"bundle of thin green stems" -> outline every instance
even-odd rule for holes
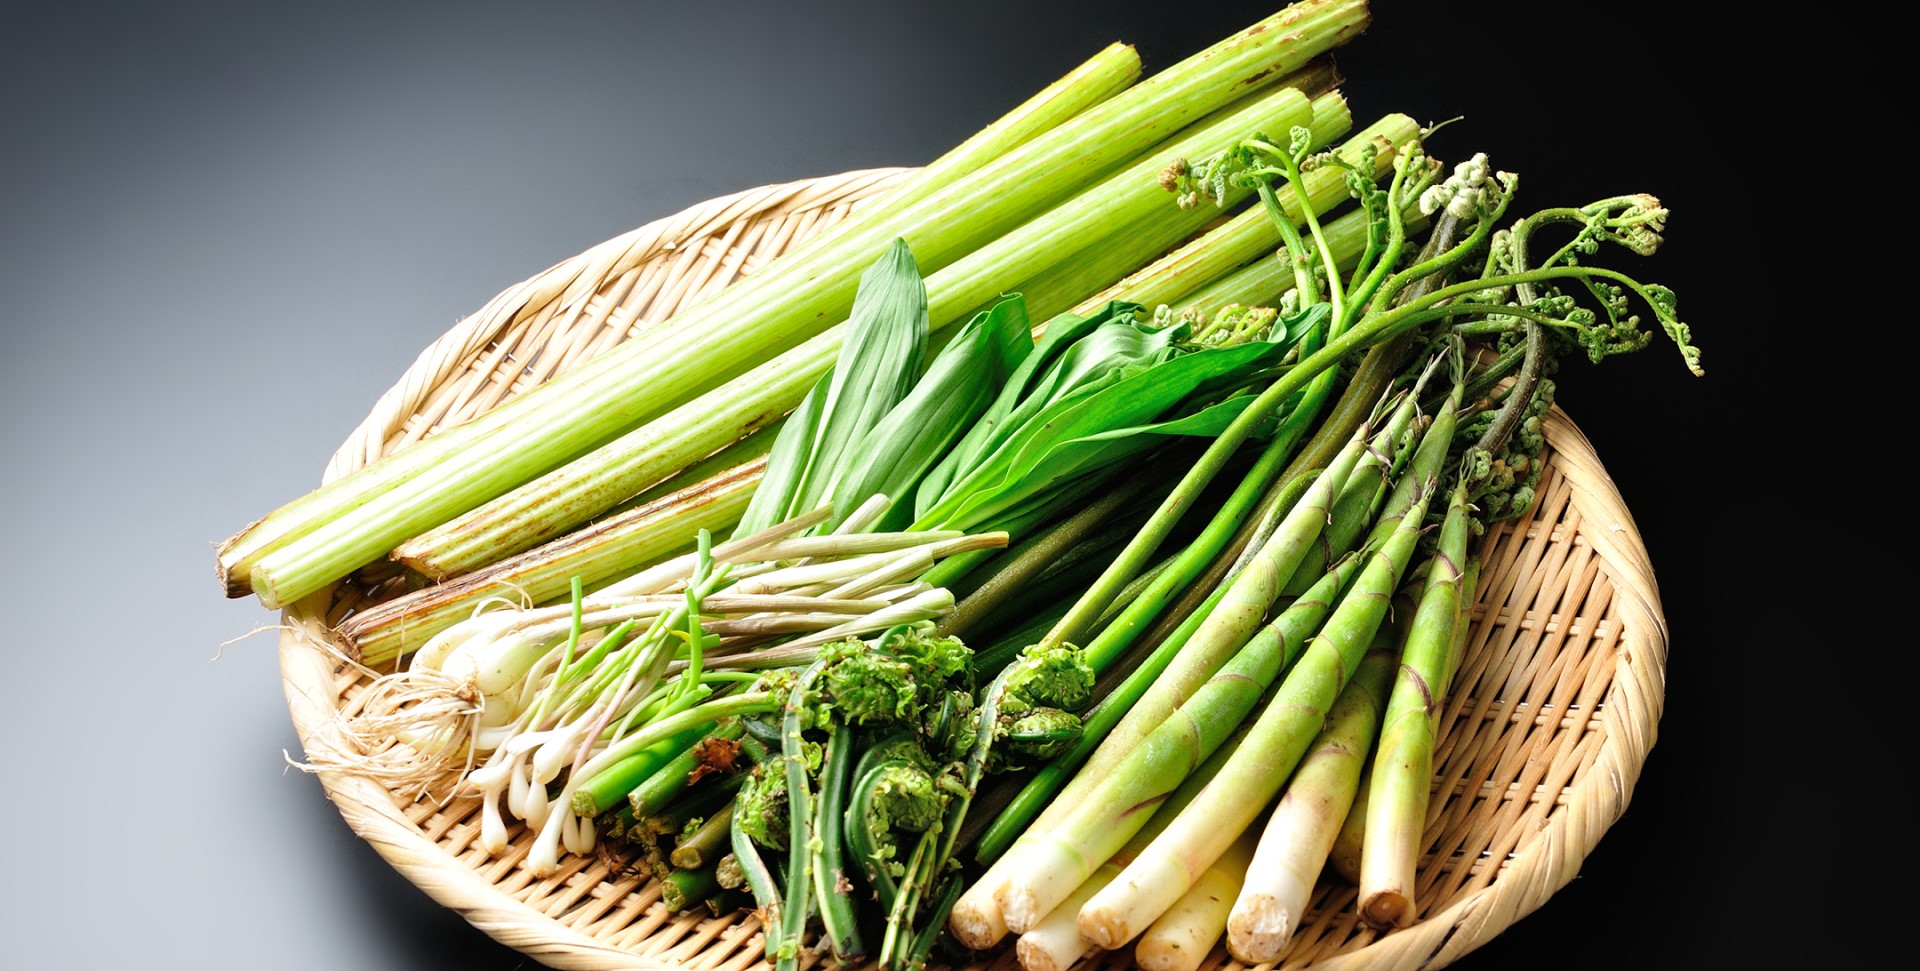
[[[378,677],[340,715],[348,747],[310,766],[350,770],[423,795],[454,772],[455,793],[483,799],[480,848],[496,855],[506,850],[508,816],[540,834],[524,863],[538,876],[557,869],[561,850],[588,853],[596,842],[597,818],[624,799],[651,773],[691,748],[723,719],[776,705],[755,688],[760,668],[808,663],[823,646],[901,626],[929,623],[952,609],[952,594],[916,580],[946,556],[1005,545],[1005,533],[869,532],[873,509],[859,509],[832,535],[800,535],[829,516],[826,507],[716,546],[703,530],[694,551],[587,596],[576,583],[571,603],[542,609],[503,605],[443,630],[414,655],[409,668]]]

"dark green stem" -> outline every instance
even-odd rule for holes
[[[1060,560],[1071,549],[1112,519],[1153,482],[1151,477],[1142,475],[1130,477],[1098,499],[1009,552],[1010,562],[956,605],[955,609],[938,623],[936,629],[942,635],[963,636],[986,616],[994,612],[1042,572]]]
[[[670,854],[669,861],[673,866],[685,870],[697,869],[713,864],[729,845],[732,826],[733,804],[729,802],[698,825],[693,832],[681,839]]]
[[[642,817],[652,814],[675,799],[691,785],[692,774],[700,767],[702,744],[696,743],[678,755],[635,787],[628,795],[628,802],[634,815]],[[742,718],[726,719],[707,733],[703,740],[709,743],[733,743],[740,739],[745,729]]]
[[[811,898],[811,865],[814,859],[808,849],[813,844],[815,819],[811,783],[808,779],[802,734],[804,729],[813,685],[829,662],[825,657],[809,665],[797,679],[783,707],[781,759],[788,787],[789,840],[783,935],[784,941],[776,962],[781,971],[792,971],[798,967],[807,920],[814,903]]]
[[[814,824],[815,842],[811,847],[791,846],[790,853],[810,853],[813,857],[812,865],[814,888],[826,936],[835,956],[845,961],[856,962],[865,954],[851,897],[840,889],[845,878],[842,848],[843,818],[853,750],[856,741],[852,727],[835,724],[825,746]]]
[[[764,949],[767,960],[774,961],[784,949],[784,905],[777,876],[767,864],[745,829],[734,825],[730,830],[732,853],[741,870],[757,904],[759,920],[763,929]]]
[[[676,913],[703,902],[718,891],[714,865],[710,863],[695,869],[676,869],[662,879],[661,900],[668,910]]]

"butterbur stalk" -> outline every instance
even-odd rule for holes
[[[546,542],[603,513],[676,472],[783,417],[806,395],[829,419],[816,432],[812,453],[819,468],[800,468],[787,508],[761,510],[770,491],[763,480],[743,516],[761,528],[820,505],[847,429],[873,420],[902,395],[918,371],[926,333],[924,288],[911,251],[896,239],[861,276],[846,329],[853,335],[845,345],[859,357],[831,369],[831,385],[808,393],[841,355],[840,341],[815,338],[753,370],[755,381],[726,384],[677,407],[592,453],[590,468],[571,462],[561,474],[535,480],[397,546],[389,556],[431,579],[443,580]],[[890,380],[867,382],[862,363],[882,364]],[[774,446],[768,474],[780,468],[781,443],[795,439],[784,434]]]
[[[1464,605],[1472,602],[1466,584],[1470,527],[1465,483],[1453,487],[1449,506],[1410,628],[1386,710],[1378,748],[1372,766],[1360,868],[1359,912],[1369,924],[1382,929],[1408,926],[1415,917],[1415,872],[1426,824],[1439,713],[1450,688],[1457,646],[1466,628]]]
[[[1126,44],[1112,44],[915,174],[829,232],[811,238],[795,248],[792,264],[804,255],[832,249],[838,236],[870,221],[885,221],[1027,142],[1116,94],[1139,79],[1141,64],[1138,52]],[[421,472],[450,454],[469,447],[493,429],[518,420],[516,415],[550,397],[563,395],[565,386],[589,383],[595,370],[610,369],[617,354],[608,354],[572,371],[549,380],[541,387],[553,389],[514,397],[480,416],[399,451],[285,505],[227,541],[219,552],[218,569],[231,597],[245,596],[252,591],[251,566],[266,552],[308,532],[355,504]]]
[[[856,315],[753,369],[748,375],[667,412],[584,457],[399,546],[392,553],[398,560],[431,577],[442,578],[481,567],[500,551],[516,552],[600,513],[702,455],[804,404],[809,391],[841,354],[842,342],[862,324]],[[1332,138],[1345,131],[1351,122],[1338,95],[1325,95],[1318,106],[1295,89],[1279,89],[1230,115],[1180,136],[1170,148],[1159,149],[1060,205],[932,274],[925,279],[921,312],[929,325],[941,329],[999,291],[1010,267],[1029,269],[1060,259],[1085,243],[1100,224],[1154,211],[1159,193],[1150,177],[1165,151],[1209,151],[1250,125],[1277,124],[1310,127],[1323,114],[1328,123],[1315,137]],[[796,496],[800,509],[812,506],[815,495]],[[757,498],[745,515],[750,522],[762,500]],[[779,468],[777,444],[768,474]],[[873,278],[871,268],[860,286],[864,292]],[[858,315],[863,299],[857,294],[852,308]],[[908,248],[897,238],[889,249]],[[762,520],[780,518],[777,509]]]
[[[377,462],[322,487],[293,514],[249,529],[222,546],[220,576],[230,593],[251,591],[270,609],[302,599],[382,556],[394,546],[599,446],[677,403],[738,374],[764,355],[786,349],[844,318],[851,303],[850,283],[889,239],[905,238],[925,267],[945,266],[1081,189],[1101,173],[1263,84],[1280,78],[1359,33],[1369,20],[1364,0],[1306,0],[1093,106],[901,209],[875,213],[840,227],[828,244],[802,247],[635,338],[479,417],[461,434],[435,436],[395,453],[406,459]]]
[[[717,533],[734,524],[748,504],[765,462],[763,457],[721,472],[708,480],[611,517],[483,570],[375,604],[345,619],[331,634],[342,648],[369,666],[380,666],[413,652],[437,635],[474,615],[484,604],[506,595],[517,603],[547,603],[563,595],[576,578],[591,589],[682,552],[690,545],[688,537],[702,529]]]

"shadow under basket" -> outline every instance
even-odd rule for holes
[[[1431,801],[1418,877],[1418,920],[1406,928],[1382,934],[1354,915],[1354,888],[1330,874],[1323,877],[1302,926],[1273,968],[1442,968],[1490,940],[1564,887],[1629,802],[1661,717],[1667,636],[1654,577],[1632,517],[1588,441],[1566,414],[1554,409],[1545,420],[1546,466],[1532,513],[1486,532],[1470,637],[1441,716]],[[328,480],[476,414],[614,345],[771,260],[794,242],[827,228],[913,170],[890,167],[757,188],[716,199],[619,236],[502,292],[422,352],[332,459]],[[590,969],[639,968],[733,971],[764,965],[759,925],[750,913],[711,917],[703,907],[675,915],[661,904],[658,883],[603,855],[573,856],[551,877],[536,880],[520,864],[532,839],[518,823],[508,852],[496,858],[478,848],[479,799],[419,800],[349,770],[323,770],[321,783],[351,828],[410,881],[493,938],[550,967]],[[325,744],[338,714],[370,679],[331,648],[325,632],[339,617],[391,594],[346,582],[286,609],[279,657],[292,720],[309,755]],[[1018,968],[1010,946],[984,955],[977,967]],[[1131,951],[1126,949],[1091,956],[1086,966],[1127,966]],[[1203,970],[1241,967],[1219,946],[1200,964]]]

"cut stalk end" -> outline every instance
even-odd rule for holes
[[[1235,959],[1248,964],[1256,964],[1275,960],[1288,943],[1295,928],[1294,914],[1276,897],[1269,894],[1255,894],[1242,897],[1236,904],[1227,924],[1227,943],[1229,952]]]
[[[957,941],[972,950],[984,950],[997,944],[1010,933],[998,906],[992,898],[993,887],[983,881],[970,888],[956,903],[949,916],[949,928]]]
[[[1032,929],[1048,912],[1041,904],[1036,894],[1030,888],[1008,888],[995,895],[1003,920],[1010,933],[1023,934]]]
[[[1413,901],[1407,894],[1393,890],[1382,890],[1370,894],[1363,900],[1359,909],[1362,919],[1372,927],[1382,930],[1405,928],[1413,922],[1414,912]]]

